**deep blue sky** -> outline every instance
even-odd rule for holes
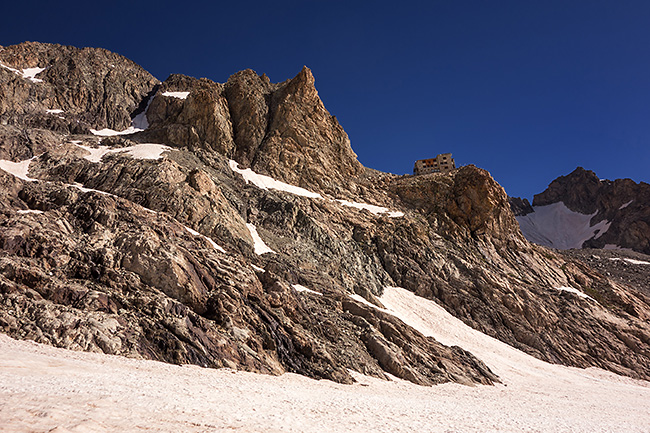
[[[4,2],[0,46],[29,40],[106,48],[132,59],[163,81],[172,72],[224,82],[235,71],[250,67],[278,82],[295,76],[304,64],[312,69],[321,98],[349,134],[353,148],[365,166],[395,173],[411,173],[414,160],[452,151],[458,164],[474,164],[490,171],[510,195],[528,197],[545,189],[550,181],[581,166],[595,171],[602,178],[629,178],[650,183],[650,2],[646,0],[568,1],[543,0],[391,2],[373,1],[287,1],[197,2],[180,0],[173,2],[45,2]]]

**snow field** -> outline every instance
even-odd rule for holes
[[[422,387],[397,379],[385,381],[353,373],[358,384],[342,385],[325,380],[317,381],[293,374],[276,377],[223,369],[214,370],[193,366],[179,366],[100,354],[69,351],[0,336],[0,417],[3,421],[3,431],[12,433],[37,431],[76,432],[136,431],[165,432],[261,431],[268,432],[507,432],[604,432],[647,433],[650,429],[650,384],[594,369],[583,370],[547,364],[467,327],[436,304],[399,288],[387,288],[381,299],[388,311],[425,333],[447,344],[457,344],[473,352],[501,376],[504,384],[472,387],[455,384]]]

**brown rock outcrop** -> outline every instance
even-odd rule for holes
[[[271,94],[278,86],[271,84],[269,78],[264,75],[258,76],[254,71],[247,69],[231,76],[225,85],[225,90],[231,113],[236,145],[235,159],[244,166],[250,167],[254,160],[258,149],[266,135],[269,123]]]
[[[525,241],[509,208],[505,191],[484,171],[471,166],[461,168],[450,174],[434,174],[422,176],[407,176],[394,180],[390,187],[391,191],[415,209],[427,223],[418,218],[401,221],[394,227],[387,226],[373,233],[374,246],[368,248],[377,251],[386,270],[395,283],[422,296],[437,300],[449,311],[473,327],[547,361],[583,366],[595,365],[621,373],[647,378],[650,371],[643,367],[630,371],[628,362],[633,359],[635,364],[646,357],[645,342],[650,329],[646,323],[648,298],[631,288],[631,292],[577,261],[563,259],[542,248],[532,246]],[[578,302],[557,289],[566,286],[579,288],[597,301]],[[616,317],[629,317],[629,328],[621,332]],[[632,346],[641,350],[623,356],[620,351],[627,352]],[[634,343],[628,344],[622,334],[633,335]]]
[[[296,185],[315,188],[319,190],[335,192],[345,188],[351,177],[361,174],[362,168],[351,148],[348,136],[338,122],[325,108],[314,86],[314,78],[309,68],[305,67],[297,76],[281,85],[272,95],[268,131],[253,162],[252,167],[257,170]]]
[[[147,111],[150,128],[137,136],[137,140],[159,142],[177,147],[213,150],[259,172],[287,182],[317,191],[336,193],[349,188],[350,179],[362,173],[363,169],[352,150],[347,135],[334,117],[327,112],[314,86],[314,77],[306,66],[295,78],[273,85],[265,75],[259,76],[250,69],[232,75],[224,86],[206,79],[197,79],[176,75],[171,76],[162,84]],[[161,96],[166,91],[190,92],[186,99]]]
[[[197,79],[180,75],[172,75],[160,86],[151,103],[146,113],[149,124],[148,130],[140,135],[141,140],[167,144],[177,147],[187,147],[191,149],[206,149],[216,151],[231,158],[235,147],[228,103],[223,94],[223,85],[219,84],[207,79]],[[190,92],[185,99],[172,96],[165,96],[165,92]]]
[[[425,212],[434,224],[439,225],[448,233],[464,231],[468,234],[477,236],[487,234],[494,239],[507,239],[518,235],[517,223],[508,207],[508,198],[502,187],[495,182],[487,171],[471,165],[454,170],[453,175],[441,175],[435,174],[407,177],[393,183],[390,187],[393,193],[400,197],[404,202],[417,209]]]
[[[567,176],[562,176],[553,181],[544,192],[534,195],[532,206],[543,206],[562,201],[570,210],[584,214],[591,214],[596,211],[596,197],[603,186],[601,181],[593,171],[589,171],[579,167]]]

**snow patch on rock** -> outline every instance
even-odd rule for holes
[[[568,292],[576,295],[583,298],[588,299],[595,301],[595,299],[594,299],[588,295],[572,287],[557,287],[556,290]]]
[[[2,67],[13,72],[18,75],[35,83],[40,83],[44,81],[34,77],[46,69],[47,68],[28,68],[20,70],[12,68],[4,64],[0,63],[0,67]]]
[[[132,134],[143,131],[143,129],[137,128],[132,126],[122,131],[117,131],[107,128],[102,129],[100,130],[90,129],[90,131],[93,135],[106,137],[111,136],[127,135]]]
[[[625,203],[619,207],[619,210],[623,209],[629,206],[634,200],[631,200],[626,203]]]
[[[68,186],[76,188],[82,191],[83,192],[93,192],[109,196],[114,198],[119,199],[119,197],[113,194],[103,191],[84,187],[81,183],[76,183],[76,182],[72,184],[65,184]]]
[[[117,131],[107,128],[102,129],[100,130],[90,129],[90,131],[93,135],[100,136],[110,136],[129,135],[146,130],[149,126],[148,117],[147,119],[146,113],[153,99],[154,98],[150,97],[144,110],[133,118],[131,122],[131,126],[123,131]]]
[[[298,292],[306,292],[322,296],[322,293],[315,291],[299,284],[293,284],[292,287]]]
[[[218,251],[223,252],[221,253],[226,253],[225,249],[224,249],[213,241],[212,239],[206,236],[205,236],[198,232],[186,226],[183,226],[189,233],[195,236],[204,238],[205,240],[209,242],[212,247]]]
[[[247,169],[241,169],[236,161],[230,159],[229,164],[230,168],[235,172],[241,175],[247,183],[251,183],[261,189],[268,190],[270,189],[287,192],[295,195],[313,198],[323,198],[320,194],[309,191],[303,188],[288,184],[274,179],[274,178],[256,173],[249,168]]]
[[[363,203],[356,202],[352,202],[345,200],[341,200],[337,200],[337,202],[345,206],[352,207],[359,209],[364,209],[376,215],[386,215],[392,218],[401,217],[405,216],[403,212],[395,211],[391,211],[387,208],[379,206]]]
[[[20,179],[27,181],[34,181],[38,179],[34,179],[28,176],[29,166],[36,157],[34,157],[27,160],[16,162],[11,161],[7,160],[0,160],[0,169],[1,169],[11,174]]]
[[[172,97],[180,99],[184,99],[183,100],[187,98],[190,92],[188,91],[183,92],[177,91],[175,92],[171,91],[167,91],[162,93],[162,96],[168,97]]]
[[[163,145],[150,143],[144,143],[133,146],[121,148],[111,148],[107,146],[100,146],[96,148],[75,143],[75,145],[89,152],[90,154],[83,157],[87,160],[94,163],[99,163],[104,156],[111,153],[123,153],[129,155],[134,159],[153,160],[160,159],[163,153],[172,149],[171,147]]]
[[[35,67],[37,68],[27,68],[22,70],[22,76],[26,79],[30,79],[32,82],[39,83],[44,81],[42,80],[34,77],[38,74],[45,70],[45,68],[41,68]]]
[[[247,223],[246,225],[254,242],[254,250],[255,254],[260,255],[267,253],[277,253],[266,245],[259,235],[256,228],[253,224]]]
[[[615,261],[617,261],[622,260],[632,264],[641,265],[650,265],[650,262],[643,261],[627,258],[610,258],[610,260]]]
[[[146,115],[148,109],[154,97],[150,97],[148,101],[144,110],[132,119],[132,128],[139,130],[145,130],[149,128],[149,124],[148,119]]]
[[[241,169],[236,161],[230,160],[229,163],[231,169],[242,176],[247,183],[251,183],[261,189],[267,190],[271,189],[285,192],[300,196],[319,199],[323,199],[322,195],[310,191],[306,189],[285,183],[277,180],[269,176],[263,175],[256,173],[251,169]],[[379,206],[363,203],[353,202],[345,200],[336,200],[339,204],[350,207],[367,210],[376,215],[386,215],[390,217],[403,217],[404,213],[397,211],[391,211],[387,208]]]

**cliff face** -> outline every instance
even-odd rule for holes
[[[636,183],[630,179],[602,180],[593,172],[579,167],[571,173],[554,180],[545,191],[534,196],[533,207],[539,208],[563,203],[571,212],[590,216],[589,225],[593,227],[599,226],[600,228],[576,247],[593,248],[615,247],[631,249],[646,254],[650,254],[650,185],[643,182]],[[525,216],[525,212],[519,209],[518,216]]]
[[[206,79],[197,79],[176,75],[169,77],[161,86],[147,111],[150,127],[139,139],[150,140],[181,148],[213,150],[259,172],[292,184],[324,192],[336,194],[348,188],[348,179],[362,173],[363,169],[351,148],[348,136],[333,116],[325,109],[314,86],[314,76],[305,66],[297,76],[282,83],[272,84],[266,76],[259,76],[251,70],[245,70],[231,76],[226,84],[218,84]],[[189,93],[185,99],[163,95],[172,91]]]
[[[650,378],[648,299],[620,282],[612,281],[583,264],[528,243],[521,235],[503,190],[486,171],[469,165],[447,174],[396,176],[362,168],[352,151],[346,134],[319,100],[311,73],[306,67],[294,79],[275,84],[249,70],[235,74],[224,84],[174,74],[161,84],[147,80],[128,114],[128,120],[144,114],[149,128],[132,134],[104,137],[87,133],[107,126],[126,130],[129,121],[109,124],[104,116],[89,117],[87,128],[67,137],[44,121],[34,124],[29,116],[6,111],[16,128],[36,142],[45,133],[51,140],[31,162],[25,144],[9,137],[0,142],[5,159],[0,166],[0,330],[12,336],[66,347],[176,362],[229,367],[276,374],[288,371],[350,383],[349,369],[380,377],[386,372],[423,385],[445,382],[488,383],[498,380],[485,364],[459,347],[447,347],[422,335],[382,309],[379,298],[385,286],[400,286],[434,300],[471,326],[547,361],[584,367],[598,366],[635,377]],[[8,87],[50,86],[47,80],[34,82],[15,74]],[[81,63],[84,50],[37,44],[37,52],[68,50]],[[111,112],[114,100],[101,98],[96,112]],[[12,68],[28,64],[29,58],[12,57]],[[570,287],[588,298],[560,288]],[[21,46],[5,49],[21,53]]]

